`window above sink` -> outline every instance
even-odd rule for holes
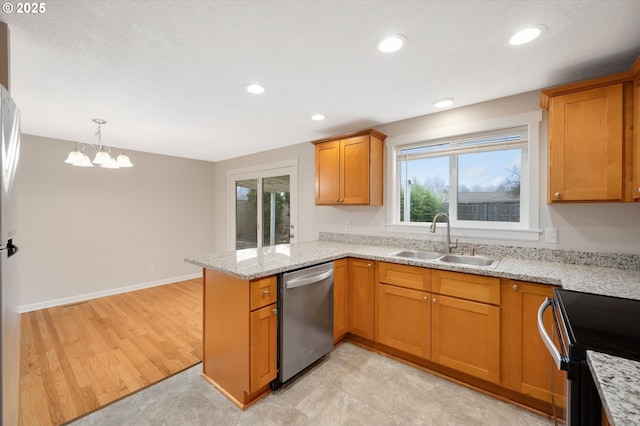
[[[543,119],[539,110],[484,122],[478,122],[431,130],[415,134],[387,138],[389,176],[386,230],[390,232],[425,233],[434,215],[440,211],[446,211],[451,218],[451,234],[456,237],[483,238],[528,241],[539,241],[540,234],[538,214],[539,193],[538,170],[539,122]]]

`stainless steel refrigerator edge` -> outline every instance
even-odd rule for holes
[[[282,384],[312,364],[333,349],[333,278],[334,264],[330,262],[304,269],[283,274],[279,278],[279,322],[278,326],[279,354],[279,370],[278,379]]]
[[[19,112],[6,89],[0,85],[1,94],[0,117],[2,170],[0,196],[0,245],[1,269],[0,280],[2,313],[0,330],[1,334],[1,347],[2,369],[0,374],[2,379],[1,394],[1,416],[3,425],[18,425],[18,414],[20,338],[20,316],[18,308],[18,293],[19,287],[18,264],[19,255],[15,246],[16,242],[18,222],[16,176],[18,166],[20,149],[20,117]]]

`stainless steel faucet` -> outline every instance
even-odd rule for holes
[[[451,253],[451,249],[457,248],[458,244],[458,238],[454,244],[451,244],[450,237],[450,220],[448,214],[442,212],[438,212],[434,217],[432,223],[430,227],[430,233],[436,233],[436,223],[438,218],[443,217],[445,218],[447,227],[445,239],[444,244],[444,249],[445,253]]]

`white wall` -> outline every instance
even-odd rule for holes
[[[539,204],[540,228],[558,228],[558,244],[546,244],[542,238],[539,242],[518,242],[494,240],[483,241],[478,239],[469,241],[512,245],[636,254],[640,254],[640,203],[608,203],[602,204],[590,203],[563,205],[546,205],[547,168],[547,115],[544,111],[540,131]],[[380,230],[380,224],[387,222],[386,205],[381,207],[363,206],[314,206],[314,150],[312,144],[305,142],[292,146],[216,163],[216,185],[215,189],[216,205],[222,205],[227,202],[227,170],[294,158],[299,159],[299,200],[298,209],[300,217],[304,217],[304,223],[299,224],[299,241],[317,240],[319,231],[336,232],[346,232],[346,224],[350,221],[352,229],[348,232],[372,235],[393,235]],[[527,93],[378,126],[375,127],[389,137],[396,137],[476,121],[480,121],[539,110],[539,91]],[[218,211],[216,217],[216,251],[227,250],[227,213]],[[439,238],[428,233],[425,226],[424,238]],[[388,188],[390,176],[384,176]],[[412,237],[406,234],[394,235]]]
[[[27,135],[22,135],[21,167],[18,176],[20,187],[20,270],[21,278],[20,301],[22,311],[30,310],[178,280],[202,274],[200,268],[182,262],[185,256],[213,251],[215,206],[212,192],[215,167],[213,163],[132,151],[127,151],[135,167],[126,169],[78,168],[62,163],[74,145],[70,142]],[[156,269],[153,273],[148,272],[151,265]]]

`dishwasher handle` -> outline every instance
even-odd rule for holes
[[[320,274],[309,277],[302,278],[290,280],[291,281],[286,281],[285,285],[286,289],[290,289],[304,286],[309,285],[325,280],[333,275],[333,269],[327,271]]]
[[[548,296],[538,309],[538,321],[537,319],[539,333],[542,340],[550,354],[559,371],[560,370],[563,370],[566,365],[567,360],[561,355],[559,350],[554,344],[551,338],[544,327],[543,318],[544,313],[549,306],[554,306],[554,301],[550,298]]]

